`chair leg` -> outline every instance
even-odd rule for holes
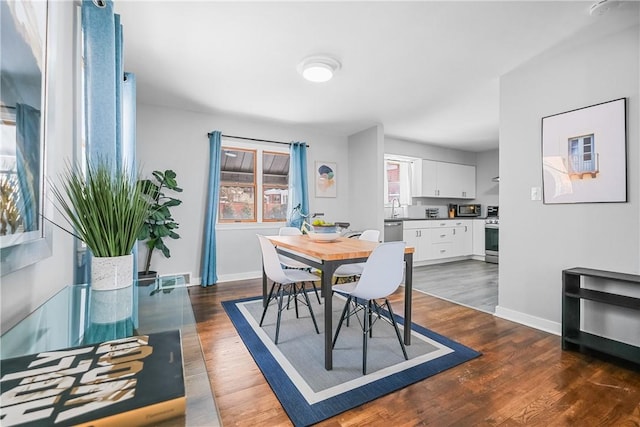
[[[278,311],[276,327],[275,339],[275,343],[277,346],[279,335],[279,331],[281,319],[281,315],[283,308],[284,291],[282,285],[279,285],[278,292]]]
[[[307,292],[305,290],[304,283],[302,283],[302,292],[306,301],[307,306],[308,306],[311,317],[314,324],[315,329],[318,335],[320,333],[319,330],[313,310],[309,300]]]
[[[299,318],[298,298],[298,293],[300,292],[304,292],[304,287],[302,287],[300,291],[298,288],[298,284],[296,283],[292,283],[294,284],[291,284],[293,291],[294,304],[295,308],[296,318]]]
[[[367,311],[368,315],[369,327],[369,337],[373,338],[372,337],[372,330],[373,320],[372,322],[373,312],[372,308],[374,304],[375,305],[374,301],[370,300],[368,300],[367,304],[368,308]]]
[[[363,366],[363,375],[366,375],[367,357],[367,347],[370,324],[369,325],[370,319],[370,301],[367,301],[364,305],[365,312],[363,318]]]
[[[316,286],[314,281],[311,282],[313,288],[316,295],[317,300],[319,304],[322,304],[319,293],[319,291]]]
[[[398,339],[400,343],[405,360],[408,360],[408,357],[405,346],[398,328],[391,306],[388,300],[386,299],[385,298],[385,303],[388,311]],[[407,325],[404,326],[407,327]]]
[[[268,309],[270,301],[272,300],[273,292],[276,285],[276,284],[274,281],[270,290],[265,307],[264,307],[259,326],[262,326],[263,321],[265,317],[267,309]]]
[[[341,315],[340,320],[337,327],[336,332],[333,339],[332,348],[334,348],[343,322],[345,318],[345,315],[347,315],[348,309],[350,305],[352,299],[352,295],[349,295],[346,302]]]

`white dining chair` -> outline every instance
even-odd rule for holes
[[[311,266],[299,261],[293,259],[282,254],[278,253],[278,256],[283,267],[287,269],[298,269],[305,270],[311,272]],[[279,236],[294,235],[302,235],[301,230],[295,227],[286,226],[284,227],[280,227],[279,232]],[[313,288],[317,299],[319,304],[321,304],[320,294],[316,286],[315,282],[311,282]],[[315,279],[319,281],[319,278]]]
[[[350,281],[355,281],[361,274],[365,263],[354,263],[352,264],[344,264],[338,267],[334,273],[333,278],[333,283],[337,283],[341,279],[347,279]],[[358,238],[362,240],[377,242],[379,241],[380,231],[370,229],[362,232]]]
[[[333,291],[346,295],[347,299],[331,346],[334,348],[344,321],[354,315],[358,318],[363,334],[363,347],[362,372],[366,376],[368,338],[373,336],[372,332],[373,324],[378,320],[382,319],[393,325],[405,359],[408,360],[407,352],[387,297],[396,291],[402,281],[404,271],[404,258],[405,242],[386,242],[376,247],[367,260],[361,275],[358,281],[341,284],[333,286]],[[380,309],[386,307],[389,314],[388,318],[382,315]],[[378,299],[385,299],[381,306],[377,301]]]
[[[262,326],[267,310],[273,301],[277,299],[278,311],[274,344],[278,343],[281,318],[282,311],[286,309],[284,301],[284,298],[293,299],[295,304],[296,318],[299,318],[298,305],[299,298],[302,296],[303,300],[301,303],[307,305],[317,333],[319,334],[317,323],[305,287],[305,282],[312,282],[317,280],[317,276],[305,270],[293,269],[283,269],[276,250],[272,243],[265,237],[261,235],[257,235],[260,243],[262,254],[264,271],[267,277],[273,282],[259,324]]]

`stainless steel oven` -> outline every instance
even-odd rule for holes
[[[485,261],[491,263],[499,263],[499,229],[498,206],[489,206],[485,223]]]

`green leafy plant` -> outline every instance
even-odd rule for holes
[[[149,274],[152,255],[156,249],[161,251],[165,257],[169,258],[171,256],[169,248],[165,244],[163,239],[167,237],[173,239],[177,239],[181,236],[174,231],[180,225],[174,221],[169,208],[182,204],[181,200],[166,195],[163,191],[165,189],[177,192],[183,192],[182,188],[178,187],[176,179],[176,173],[172,170],[163,171],[153,171],[152,173],[154,180],[147,179],[139,181],[140,186],[151,204],[151,208],[142,228],[138,236],[139,240],[146,241],[146,245],[148,250],[145,265],[143,270],[144,274]]]
[[[85,242],[95,257],[112,257],[130,254],[149,213],[150,205],[137,183],[137,177],[125,168],[115,172],[109,161],[100,161],[93,163],[89,162],[84,173],[80,167],[68,164],[60,176],[61,185],[51,184],[52,192],[59,205],[58,210],[64,214],[66,221],[73,227],[76,237]]]

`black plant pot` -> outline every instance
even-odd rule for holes
[[[155,283],[158,276],[158,275],[157,271],[151,271],[147,272],[141,271],[139,272],[138,273],[138,286],[147,286],[151,285]]]

